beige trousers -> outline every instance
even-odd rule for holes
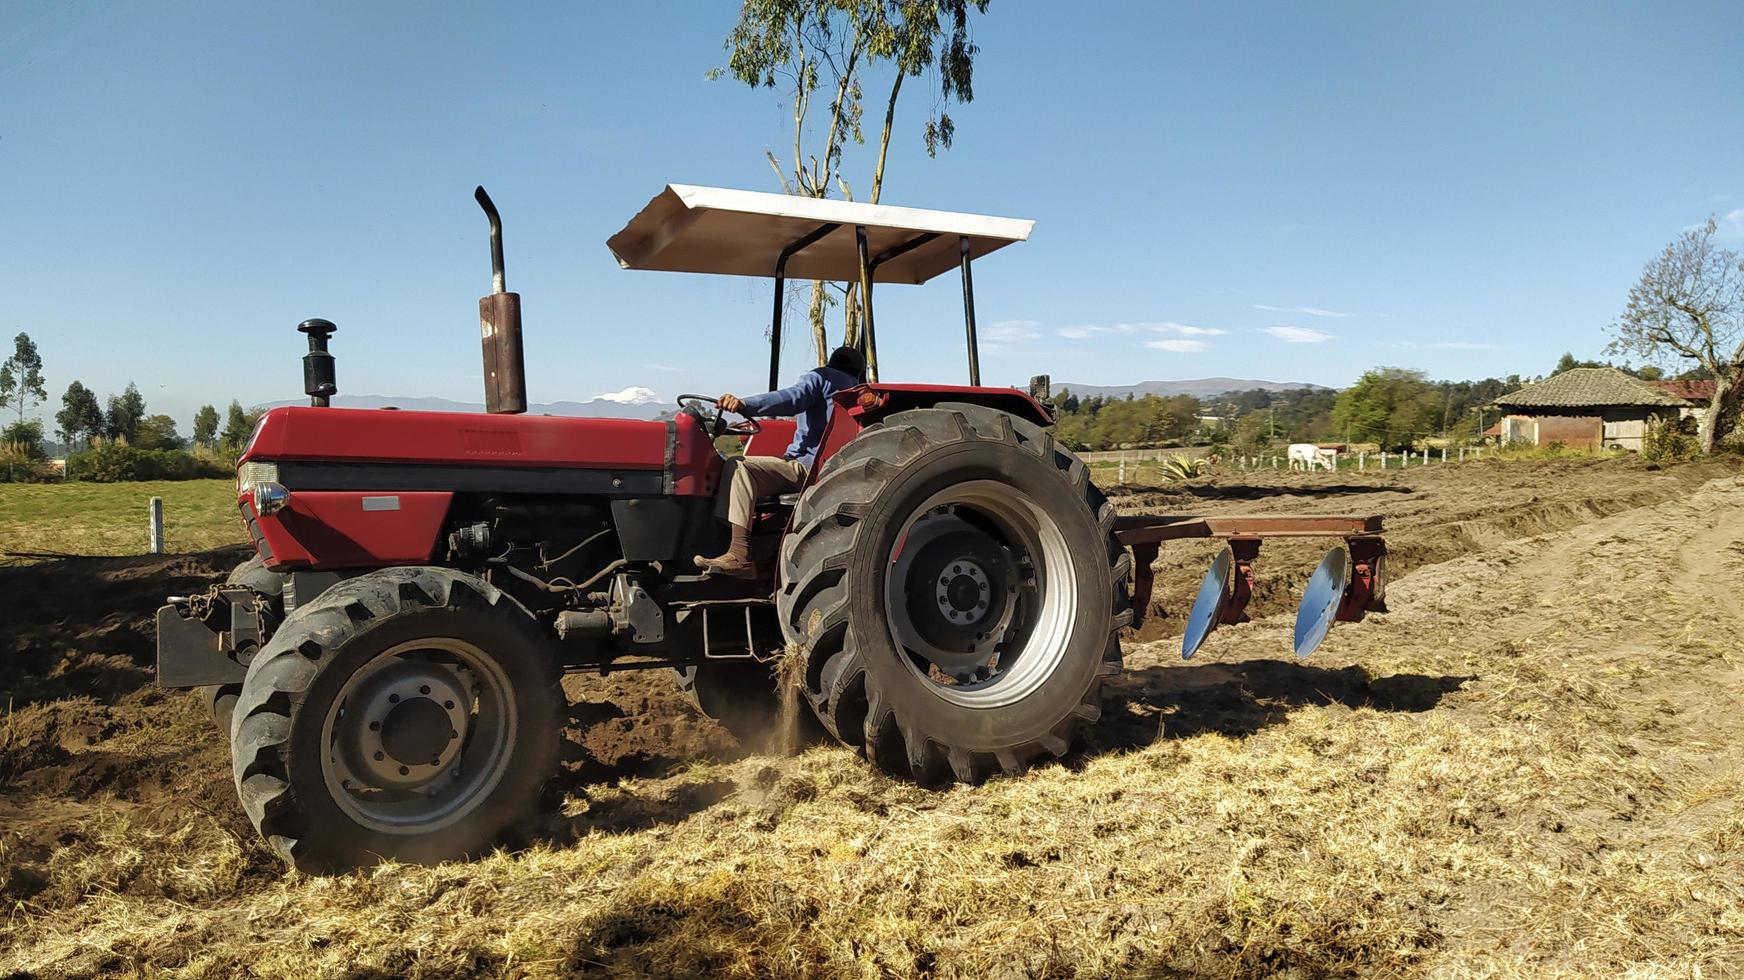
[[[746,528],[750,526],[753,507],[756,499],[798,491],[803,486],[809,469],[800,462],[773,457],[741,457],[726,460],[722,480],[728,492],[717,494],[717,516],[725,517],[731,524]]]

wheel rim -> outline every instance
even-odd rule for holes
[[[994,708],[1020,701],[1046,681],[1063,660],[1077,612],[1075,561],[1055,520],[1028,496],[1007,483],[985,480],[956,484],[932,496],[913,512],[899,532],[884,578],[886,617],[899,658],[941,698],[967,707]]]
[[[397,834],[428,833],[463,819],[501,782],[515,743],[516,717],[507,677],[496,661],[471,644],[454,638],[430,638],[403,643],[381,653],[351,675],[329,709],[323,725],[323,775],[332,798],[353,819],[372,830]]]

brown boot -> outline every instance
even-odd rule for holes
[[[697,556],[693,561],[706,574],[748,579],[756,577],[755,565],[749,559],[748,529],[735,524],[732,528],[731,540],[728,550],[720,556],[712,558]]]

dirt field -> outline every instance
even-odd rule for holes
[[[1252,623],[1219,631],[1189,665],[1172,637],[1212,548],[1199,543],[1164,552],[1159,614],[1127,648],[1128,673],[1105,693],[1103,719],[1067,764],[937,793],[886,780],[839,748],[818,746],[791,758],[749,753],[684,705],[663,675],[571,678],[570,754],[539,838],[477,862],[430,868],[391,866],[332,880],[287,875],[256,840],[233,797],[226,754],[190,696],[151,687],[151,611],[165,594],[195,590],[239,559],[239,551],[0,568],[0,886],[0,974],[177,973],[194,976],[554,975],[1173,976],[1349,975],[1726,977],[1744,973],[1744,476],[1732,463],[1655,469],[1626,461],[1467,464],[1379,474],[1263,474],[1119,496],[1127,509],[1188,512],[1375,512],[1389,519],[1393,612],[1340,628],[1303,664],[1287,653],[1293,598],[1323,545],[1266,545]]]

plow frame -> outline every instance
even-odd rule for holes
[[[1252,595],[1254,578],[1253,565],[1264,538],[1342,537],[1352,557],[1351,581],[1338,610],[1338,621],[1359,621],[1367,611],[1384,612],[1382,566],[1386,550],[1382,536],[1383,524],[1381,516],[1309,515],[1240,515],[1216,517],[1169,515],[1127,515],[1116,518],[1113,533],[1119,543],[1131,549],[1134,561],[1132,596],[1132,625],[1136,630],[1148,616],[1154,584],[1154,563],[1164,542],[1185,539],[1214,539],[1226,541],[1234,554],[1233,590],[1219,620],[1223,625],[1245,621],[1245,608]]]

